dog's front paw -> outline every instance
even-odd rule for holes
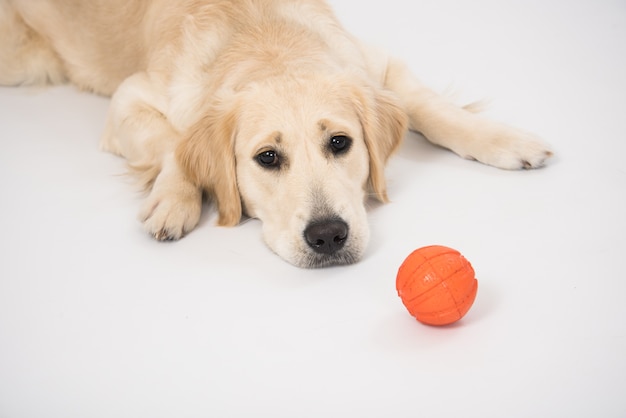
[[[545,165],[546,160],[550,158],[553,154],[549,147],[536,135],[503,125],[495,124],[487,130],[479,133],[479,137],[473,142],[474,146],[463,155],[469,159],[474,159],[486,164],[500,168],[510,170],[539,168]]]
[[[145,230],[149,233],[156,239],[160,241],[167,241],[179,239],[194,228],[198,223],[200,218],[202,201],[201,196],[201,192],[196,190],[192,192],[186,191],[167,194],[161,194],[157,193],[153,190],[140,213],[140,219],[143,223]]]

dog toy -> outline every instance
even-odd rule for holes
[[[447,247],[435,245],[420,248],[412,252],[404,261],[398,271],[396,279],[396,287],[398,294],[409,313],[422,323],[430,325],[446,325],[458,321],[466,314],[474,302],[477,291],[477,282],[474,271],[470,263],[457,251]]]

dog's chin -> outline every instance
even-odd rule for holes
[[[290,248],[289,250],[269,247],[283,259],[297,267],[307,269],[314,269],[334,266],[338,266],[354,264],[361,260],[364,252],[365,246],[348,245],[337,252],[330,254],[319,253],[307,246],[303,245],[295,250]]]
[[[310,251],[306,254],[300,257],[292,263],[298,267],[311,269],[353,264],[361,260],[362,254],[347,250],[343,250],[330,255],[324,254],[320,254]]]

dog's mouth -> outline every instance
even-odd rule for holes
[[[311,252],[301,259],[298,265],[299,267],[312,269],[351,264],[356,263],[361,257],[359,253],[345,249],[332,254],[323,254]]]
[[[351,214],[347,216],[342,216],[333,211],[326,211],[322,213],[317,212],[317,216],[310,217],[302,223],[304,216],[296,212],[286,223],[270,223],[267,219],[263,223],[263,239],[270,249],[284,260],[297,267],[311,269],[353,264],[359,261],[363,256],[369,240],[369,229],[365,220]],[[350,218],[350,222],[345,220]]]

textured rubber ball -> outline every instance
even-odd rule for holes
[[[403,303],[411,315],[421,322],[430,325],[446,325],[458,321],[469,311],[476,297],[478,283],[476,279],[474,270],[469,262],[456,250],[443,246],[435,245],[420,248],[412,252],[404,261],[398,271],[396,279],[396,288]]]

